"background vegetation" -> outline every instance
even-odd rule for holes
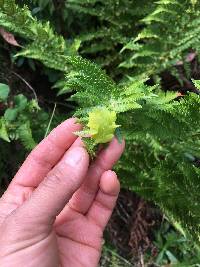
[[[81,119],[87,131],[88,114],[96,108],[108,109],[117,113],[117,124],[122,126],[115,131],[119,140],[123,135],[126,140],[126,152],[116,168],[119,174],[123,188],[116,208],[105,236],[107,242],[100,266],[200,266],[200,223],[199,193],[200,181],[200,68],[198,60],[200,49],[200,3],[196,0],[133,0],[33,0],[28,1],[0,0],[0,62],[0,173],[1,191],[4,191],[27,154],[55,125],[74,114]],[[90,154],[94,156],[97,145],[92,139],[85,139]]]

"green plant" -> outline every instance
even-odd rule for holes
[[[117,67],[126,58],[124,54],[120,54],[119,52],[133,36],[137,36],[140,27],[137,22],[151,11],[155,1],[137,1],[121,0],[117,1],[113,0],[106,1],[100,0],[85,1],[77,0],[71,0],[66,2],[66,7],[72,11],[76,15],[82,15],[82,21],[87,22],[83,30],[77,34],[77,38],[81,40],[80,52],[83,56],[91,58],[101,66],[105,68],[112,78],[119,79],[125,73],[124,69],[122,70]]]
[[[178,64],[185,64],[189,61],[188,54],[189,52],[194,51],[198,54],[200,50],[199,43],[200,20],[199,17],[199,1],[194,2],[190,0],[161,0],[154,3],[157,4],[156,5],[153,11],[143,18],[140,22],[143,27],[136,37],[135,37],[123,47],[122,52],[126,51],[130,51],[126,60],[120,64],[121,67],[130,68],[136,73],[143,73],[154,76],[167,69],[171,69],[175,73]]]
[[[124,156],[116,168],[122,178],[123,185],[138,193],[145,198],[153,201],[161,207],[164,212],[168,215],[173,223],[181,223],[189,234],[199,243],[200,236],[199,216],[200,210],[198,205],[199,193],[198,194],[200,171],[198,163],[200,156],[199,122],[200,118],[200,99],[198,95],[192,94],[177,100],[178,93],[162,93],[159,85],[147,86],[148,80],[144,74],[133,78],[124,76],[121,82],[116,83],[97,65],[79,56],[77,52],[80,43],[75,40],[71,42],[56,34],[48,23],[40,22],[34,17],[26,6],[20,8],[14,1],[0,0],[0,25],[18,36],[22,37],[23,48],[16,55],[38,60],[48,67],[62,72],[65,78],[56,83],[59,94],[71,93],[71,99],[78,104],[75,114],[83,124],[85,133],[91,135],[83,137],[91,154],[95,154],[95,149],[99,143],[104,143],[106,136],[96,139],[91,137],[95,132],[91,132],[90,117],[97,110],[107,111],[117,115],[116,125],[119,125],[127,144],[127,148]],[[103,122],[96,117],[94,129],[106,127],[109,120],[105,119]],[[172,1],[164,0],[162,4],[168,5]],[[116,122],[114,117],[110,122]],[[109,132],[109,137],[114,133]],[[89,1],[93,4],[97,2]]]
[[[31,130],[30,125],[30,116],[39,110],[39,106],[35,100],[28,102],[27,98],[21,94],[14,96],[13,100],[8,100],[10,90],[8,86],[4,84],[0,84],[0,101],[4,104],[6,108],[3,116],[0,117],[0,137],[4,140],[10,142],[11,140],[15,140],[19,139],[24,145],[27,149],[32,149],[36,144],[33,139]]]
[[[5,187],[13,176],[17,170],[19,165],[23,160],[27,152],[34,148],[38,141],[43,138],[48,124],[49,116],[46,112],[40,109],[36,100],[28,100],[25,96],[21,94],[13,95],[13,91],[11,91],[9,86],[0,82],[0,151],[1,149],[0,160],[1,164],[0,165],[0,180],[1,190],[5,189]]]
[[[195,245],[192,241],[193,240],[187,239],[185,235],[178,233],[165,219],[161,225],[161,228],[156,232],[155,245],[158,251],[158,253],[154,260],[156,264],[160,265],[158,266],[163,266],[167,264],[171,264],[172,266],[179,267],[197,267],[199,266],[200,258],[200,247]]]
[[[103,251],[100,264],[101,267],[108,267],[106,266],[115,267],[131,267],[132,265],[131,263],[119,255],[114,249],[109,247],[108,245],[104,245],[103,250]]]

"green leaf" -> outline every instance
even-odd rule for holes
[[[14,102],[17,110],[20,111],[24,110],[26,107],[28,102],[26,97],[24,95],[20,94],[16,96],[15,95]]]
[[[194,84],[197,89],[200,89],[200,80],[196,80],[192,79],[193,84]]]
[[[168,250],[166,252],[167,257],[169,258],[170,262],[174,264],[174,263],[178,263],[178,261],[176,257]]]
[[[17,130],[18,135],[19,133],[19,138],[20,140],[23,144],[27,150],[29,150],[33,149],[36,145],[36,144],[33,138],[31,129],[30,122],[28,121],[24,123],[20,125],[20,126]]]
[[[120,128],[118,128],[120,127],[116,128],[115,132],[115,136],[120,144],[122,144],[123,138],[122,133]]]
[[[39,111],[40,109],[40,108],[37,101],[34,99],[30,101],[29,106],[29,110],[33,112],[34,111]]]
[[[8,97],[10,90],[9,86],[5,84],[1,83],[0,84],[0,101],[6,101]]]
[[[15,120],[18,114],[18,109],[16,108],[8,108],[5,112],[4,116],[5,120],[10,122]]]
[[[193,6],[197,4],[197,0],[191,0],[191,2]]]
[[[44,8],[49,4],[50,0],[39,0],[39,4],[40,8],[44,9]]]
[[[10,142],[6,127],[5,120],[2,118],[0,121],[0,138],[8,142]]]

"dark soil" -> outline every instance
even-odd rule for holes
[[[106,235],[109,241],[118,251],[119,255],[127,259],[135,265],[133,266],[143,267],[142,263],[144,259],[144,254],[148,251],[152,255],[152,259],[156,256],[157,252],[153,244],[154,236],[154,232],[159,226],[162,219],[162,216],[158,208],[151,203],[146,202],[134,193],[127,190],[122,190],[119,196],[118,202],[111,219],[107,228]]]

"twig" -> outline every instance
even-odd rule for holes
[[[139,254],[140,252],[140,266],[142,267],[146,266],[144,264],[144,256],[141,250],[140,250]]]
[[[34,95],[35,100],[38,102],[38,98],[35,91],[31,85],[21,76],[17,73],[13,71],[11,71],[13,74],[23,81],[32,92]]]
[[[53,111],[48,125],[44,138],[46,138],[49,132],[50,127],[55,113],[57,105],[57,103],[55,103]]]
[[[128,220],[130,217],[130,216],[125,209],[121,203],[119,202],[118,204],[122,211]]]
[[[75,108],[75,105],[67,104],[69,103],[55,102],[58,103],[56,104],[64,107],[67,107],[73,109]],[[50,104],[55,103],[54,101],[51,101],[44,99],[44,103],[45,102]]]

